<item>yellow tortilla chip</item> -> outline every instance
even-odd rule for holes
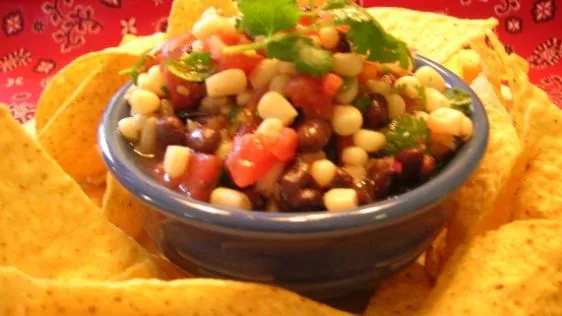
[[[107,220],[135,239],[138,240],[143,230],[142,218],[139,212],[143,209],[147,207],[130,193],[112,176],[108,172],[107,177],[107,189],[103,198],[102,211]]]
[[[418,315],[562,315],[562,305],[560,301],[562,289],[562,222],[546,220],[528,220],[510,223],[497,230],[475,238],[458,249],[448,262],[435,286]]]
[[[2,129],[0,136],[0,172],[2,179],[0,186],[0,265],[12,265],[32,276],[61,280],[82,279],[91,279],[102,280],[109,279],[150,258],[148,254],[135,242],[104,219],[102,214],[92,203],[80,188],[24,130],[10,115],[7,107],[0,107],[0,125]],[[154,264],[149,264],[150,271],[155,271]]]
[[[28,121],[23,125],[25,130],[28,132],[31,137],[36,138],[36,136],[35,119],[33,119]],[[3,105],[1,104],[0,104],[1,107]]]
[[[125,34],[122,39],[120,43],[119,42],[119,46],[122,46],[127,44],[139,38],[139,36],[132,34]]]
[[[97,147],[97,129],[100,123],[102,114],[111,98],[122,85],[129,79],[125,76],[119,75],[118,72],[137,60],[137,56],[126,54],[116,55],[105,64],[96,69],[84,80],[80,86],[51,119],[45,127],[39,132],[38,139],[43,147],[59,164],[66,172],[79,182],[83,182],[90,176],[99,175],[105,172],[105,166]]]
[[[544,218],[551,219],[562,220],[562,117],[562,110],[557,114],[559,126],[551,130],[548,136],[544,137],[542,140],[535,158],[528,164],[513,204],[513,215],[514,219]]]
[[[85,194],[89,197],[96,207],[101,208],[102,206],[102,202],[106,189],[106,185],[104,184],[100,185],[96,185],[88,183],[83,183],[80,185]]]
[[[415,263],[403,271],[395,275],[380,285],[371,299],[363,315],[368,316],[415,315],[429,294],[432,287],[428,275],[424,272],[424,267],[417,263]]]
[[[476,20],[460,19],[440,14],[417,11],[399,8],[379,8],[368,8],[369,13],[373,15],[383,26],[387,31],[396,37],[404,41],[410,46],[415,48],[422,56],[427,57],[437,62],[445,62],[452,56],[470,42],[478,38],[483,38],[486,32],[496,27],[498,23],[497,19]]]
[[[463,186],[455,193],[453,201],[453,210],[449,224],[447,236],[447,258],[457,246],[465,242],[480,230],[480,225],[488,225],[484,220],[492,216],[506,217],[502,215],[494,213],[493,206],[501,191],[508,182],[512,171],[522,151],[522,147],[512,122],[511,117],[495,94],[491,85],[484,76],[480,76],[473,82],[472,87],[478,95],[486,109],[490,125],[488,149],[479,167]]]
[[[447,238],[447,228],[444,228],[439,234],[426,251],[425,254],[425,262],[424,267],[426,272],[430,278],[433,282],[437,279],[445,262],[446,258]]]
[[[51,79],[43,91],[37,103],[36,116],[36,126],[38,132],[42,130],[48,122],[65,103],[66,100],[75,92],[88,76],[100,66],[122,54],[127,54],[139,57],[145,52],[163,41],[164,37],[164,33],[156,33],[152,35],[138,38],[118,48],[109,48],[105,50],[91,53],[81,56],[56,73]],[[130,63],[123,65],[126,68],[132,66],[135,60]]]
[[[168,20],[167,37],[170,38],[190,31],[205,10],[212,7],[221,11],[222,15],[227,16],[233,16],[239,14],[237,9],[231,0],[174,0]]]
[[[11,267],[0,267],[0,297],[9,299],[0,301],[0,314],[5,315],[19,315],[22,310],[27,316],[39,315],[43,316],[56,315],[81,315],[92,314],[108,316],[149,315],[209,315],[298,315],[303,316],[322,315],[327,316],[350,315],[282,289],[257,284],[205,279],[189,279],[173,281],[149,280],[135,280],[124,282],[103,282],[87,281],[68,283],[33,278]]]

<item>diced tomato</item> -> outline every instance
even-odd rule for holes
[[[378,62],[365,61],[363,64],[362,72],[358,75],[358,80],[360,83],[364,83],[368,81],[368,80],[377,79],[379,75],[380,65]]]
[[[304,16],[300,18],[299,24],[303,25],[304,26],[308,26],[312,24],[312,20],[311,17],[307,16]]]
[[[198,103],[204,96],[206,91],[204,84],[200,83],[190,82],[181,79],[172,74],[166,67],[161,67],[163,73],[165,78],[167,90],[169,91],[171,102],[175,110],[188,109],[198,105]],[[184,87],[178,90],[180,86]]]
[[[322,77],[322,87],[325,94],[331,97],[335,96],[343,84],[343,79],[339,76],[335,74],[331,73],[330,73],[323,76]]]
[[[235,184],[243,188],[254,184],[266,174],[278,161],[271,151],[271,143],[267,142],[266,138],[260,135],[250,134],[240,136],[236,136],[232,150],[226,159],[226,165]]]
[[[220,71],[233,68],[242,69],[248,76],[252,72],[255,67],[265,58],[260,55],[254,55],[250,56],[243,54],[227,54],[229,55],[224,55],[217,61],[219,70]]]
[[[211,193],[215,186],[220,174],[222,167],[221,159],[214,155],[192,152],[190,156],[188,168],[184,174],[179,180],[179,189],[191,198],[203,201],[208,201]]]
[[[294,158],[296,152],[297,146],[297,134],[294,129],[285,127],[281,131],[275,143],[271,149],[273,155],[282,162],[286,162]]]
[[[303,75],[302,75],[291,78],[287,84],[285,91],[287,97],[292,100],[293,104],[298,108],[302,108],[306,117],[313,118],[320,118],[328,120],[331,120],[333,111],[333,107],[330,96],[329,96],[323,91],[321,79]]]
[[[341,156],[342,151],[346,148],[352,146],[353,146],[354,142],[353,141],[353,136],[338,136],[336,140],[336,149],[339,155]]]
[[[242,34],[241,34],[237,32],[220,32],[218,35],[225,44],[231,46],[229,45],[234,45],[238,44],[241,38],[242,38]]]

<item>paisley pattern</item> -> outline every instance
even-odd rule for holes
[[[1,0],[0,5],[0,102],[8,103],[17,119],[23,122],[33,117],[37,99],[51,77],[65,65],[78,56],[93,50],[98,50],[118,44],[123,34],[135,34],[140,35],[166,31],[167,17],[173,0]],[[527,59],[531,67],[530,78],[547,91],[552,99],[562,105],[562,17],[557,16],[557,0],[436,0],[428,1],[406,0],[353,0],[363,6],[400,6],[420,10],[444,13],[453,16],[472,18],[496,17],[500,21],[498,33],[508,52],[514,51]]]
[[[543,69],[548,67],[553,66],[559,62],[562,57],[562,39],[558,38],[550,38],[544,42],[539,44],[534,50],[532,54],[529,58],[530,67],[538,69]]]

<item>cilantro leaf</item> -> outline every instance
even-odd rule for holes
[[[346,34],[346,38],[351,45],[354,52],[366,54],[369,60],[377,61],[385,63],[390,62],[398,62],[401,67],[407,69],[412,63],[412,58],[406,43],[385,32],[382,26],[364,9],[356,5],[349,5],[328,11],[333,15],[335,23],[341,25],[349,25],[350,29]]]
[[[472,99],[469,93],[463,90],[456,88],[446,89],[445,95],[451,103],[451,108],[455,109],[463,113],[469,117],[472,113]]]
[[[143,53],[135,63],[134,65],[128,68],[124,69],[119,72],[119,75],[126,75],[130,76],[134,83],[136,85],[138,81],[138,76],[142,73],[146,71],[146,67],[145,66],[146,60],[149,56],[152,49],[149,49]]]
[[[211,56],[207,53],[193,53],[183,57],[179,60],[169,60],[165,62],[165,65],[172,74],[181,79],[188,81],[197,82],[201,82],[205,80],[212,72],[211,61]]]
[[[429,138],[429,131],[425,120],[406,114],[394,119],[389,126],[387,131],[385,132],[386,142],[383,150],[383,154],[393,156],[405,149],[419,147],[425,147]]]
[[[243,15],[241,25],[245,29],[252,35],[261,35],[270,36],[280,31],[287,30],[293,27],[298,23],[300,16],[300,10],[295,0],[270,0],[266,1],[260,0],[240,0],[238,3],[238,8]]]
[[[324,10],[328,10],[342,8],[352,3],[348,0],[329,0],[323,5],[322,9]]]
[[[354,101],[352,105],[357,108],[360,112],[365,113],[367,112],[370,107],[372,103],[372,100],[370,96],[366,94],[359,97]]]
[[[269,40],[266,46],[266,53],[269,58],[275,58],[285,61],[294,62],[298,72],[309,74],[313,76],[318,76],[327,73],[332,69],[333,61],[333,57],[331,53],[314,44],[314,43],[311,39],[295,35],[291,35],[276,39]]]

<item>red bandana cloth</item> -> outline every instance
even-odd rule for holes
[[[24,122],[34,117],[35,104],[43,88],[51,76],[76,57],[91,51],[117,45],[124,34],[148,34],[165,30],[167,17],[172,1],[168,0],[4,0],[0,2],[0,102],[7,103],[18,120]],[[496,17],[500,22],[498,32],[507,49],[515,52],[527,59],[530,65],[532,81],[548,92],[553,101],[562,107],[562,12],[562,0],[436,0],[428,1],[406,0],[357,0],[362,6],[399,6],[420,10],[438,12],[464,18],[475,18]]]

